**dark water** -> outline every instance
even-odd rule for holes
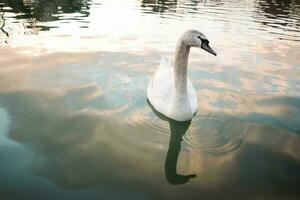
[[[67,199],[252,199],[300,199],[300,2],[296,0],[222,0],[208,1],[98,0],[0,0],[0,200]],[[147,84],[162,56],[172,56],[178,36],[190,27],[204,32],[219,56],[214,57],[197,49],[192,49],[189,66],[189,76],[197,92],[200,110],[191,122],[178,122],[167,119],[155,112],[147,102],[146,93]]]

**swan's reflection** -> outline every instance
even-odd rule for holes
[[[166,178],[169,183],[173,185],[179,184],[183,184],[189,181],[189,179],[194,177],[197,176],[193,174],[191,175],[183,175],[177,174],[177,163],[179,154],[181,147],[182,136],[183,136],[189,127],[191,122],[192,121],[181,122],[170,119],[169,118],[169,122],[171,133],[169,144],[169,148],[167,154],[165,164],[165,172]]]
[[[197,176],[195,174],[187,175],[181,175],[177,173],[177,162],[181,147],[181,143],[183,135],[185,134],[189,127],[191,123],[191,120],[182,122],[173,120],[169,118],[155,110],[155,109],[151,104],[147,98],[147,100],[148,104],[156,116],[163,120],[168,121],[169,123],[171,133],[170,136],[169,146],[165,162],[165,175],[168,182],[173,185],[182,184],[188,182],[190,178],[193,178]]]

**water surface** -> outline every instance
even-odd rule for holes
[[[300,199],[300,193],[300,2],[296,0],[248,0],[182,1],[126,0],[122,1],[108,0],[0,0],[0,195],[0,199],[149,199]],[[153,111],[147,101],[146,92],[147,84],[160,61],[161,57],[172,57],[176,42],[181,33],[190,28],[202,30],[219,56],[215,57],[198,49],[192,49],[189,64],[189,76],[197,92],[200,109],[191,122],[180,123],[167,119]]]

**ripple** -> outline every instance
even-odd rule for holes
[[[131,124],[135,131],[143,133],[148,134],[150,133],[152,136],[156,134],[159,135],[165,136],[169,136],[170,134],[170,132],[168,124],[163,122],[164,121],[158,120],[154,120],[154,121],[146,123],[138,124],[140,125],[132,124]],[[128,120],[127,122],[129,123]]]
[[[124,122],[130,129],[126,132],[130,132],[131,136],[130,140],[133,142],[139,141],[138,146],[142,147],[146,145],[153,149],[154,148],[167,148],[170,136],[170,130],[169,123],[155,116],[152,112],[150,108],[146,107],[145,109],[136,109],[135,111],[131,111],[129,115],[124,115]]]
[[[243,142],[242,135],[239,128],[240,120],[231,117],[219,115],[197,115],[193,120],[188,130],[183,137],[182,149],[190,151],[198,151],[215,156],[226,156],[238,150],[242,146]],[[137,109],[137,110],[126,116],[125,123],[130,126],[130,133],[136,136],[131,137],[132,140],[139,141],[139,147],[148,144],[151,148],[160,147],[167,148],[167,147],[171,132],[170,127],[170,123],[167,121],[154,110],[146,109]]]
[[[199,151],[216,156],[224,156],[230,154],[235,151],[239,149],[243,143],[243,139],[241,138],[241,134],[237,128],[236,130],[236,125],[238,121],[231,119],[227,117],[208,115],[203,115],[195,117],[189,130],[186,134],[183,139],[186,142],[188,151]]]

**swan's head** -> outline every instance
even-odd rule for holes
[[[209,42],[206,36],[202,33],[196,30],[189,30],[184,33],[181,39],[185,44],[186,45],[192,47],[196,47],[201,48],[210,53],[216,56],[217,55],[215,51],[210,47]]]

